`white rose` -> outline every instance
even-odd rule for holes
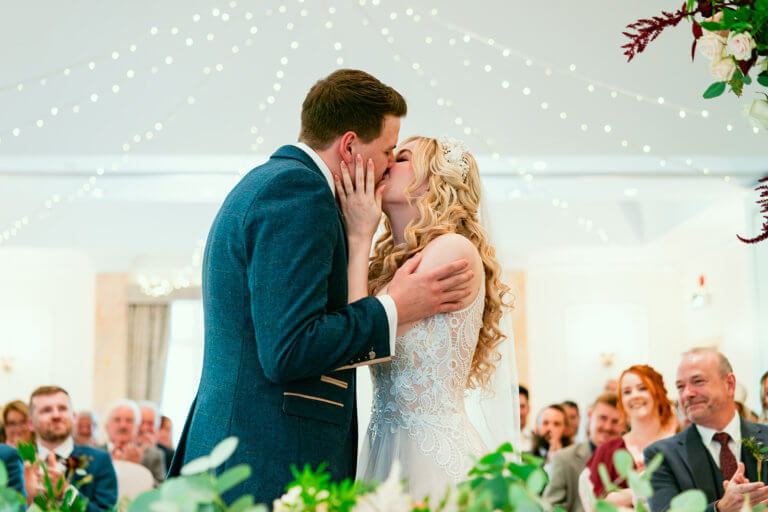
[[[750,59],[752,55],[752,51],[756,48],[756,43],[749,32],[742,32],[735,35],[732,31],[729,35],[727,43],[727,51],[738,60],[745,61]]]
[[[711,70],[711,75],[719,81],[730,81],[736,69],[736,64],[732,58],[728,57],[723,59],[716,60],[712,63]]]
[[[762,125],[763,129],[768,130],[768,101],[760,99],[755,99],[753,103],[748,112],[750,117],[758,124]]]
[[[722,58],[725,47],[726,40],[721,36],[710,32],[698,39],[697,48],[702,55],[711,61],[713,60]]]

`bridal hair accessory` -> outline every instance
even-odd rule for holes
[[[442,136],[438,140],[445,158],[448,163],[452,165],[458,166],[461,171],[463,181],[465,179],[469,171],[469,165],[468,160],[464,157],[465,153],[469,153],[468,147],[462,141],[446,136]]]

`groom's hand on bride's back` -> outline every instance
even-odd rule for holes
[[[387,289],[387,294],[392,298],[396,305],[398,313],[398,324],[405,324],[440,313],[444,313],[456,311],[464,307],[463,300],[473,293],[469,285],[474,275],[466,259],[460,259],[423,272],[415,273],[423,254],[419,252],[408,260],[396,272]]]

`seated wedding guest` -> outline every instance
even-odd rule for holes
[[[643,450],[654,442],[668,437],[675,433],[677,427],[676,418],[661,375],[648,365],[634,365],[624,371],[619,378],[619,394],[617,400],[618,409],[623,419],[630,425],[630,431],[622,436],[608,441],[598,448],[587,463],[590,474],[590,479],[595,496],[600,497],[605,493],[605,487],[600,476],[598,468],[600,464],[605,464],[610,481],[614,482],[623,490],[608,493],[604,498],[610,503],[618,507],[633,508],[633,496],[626,481],[620,481],[613,461],[615,452],[620,449],[628,451],[634,460],[635,470],[644,469]]]
[[[140,443],[155,447],[163,453],[165,467],[169,468],[175,451],[159,443],[157,435],[161,424],[161,415],[158,407],[155,403],[148,401],[143,401],[139,403],[141,415],[141,422],[139,426],[137,439]]]
[[[579,497],[578,488],[579,476],[584,469],[587,461],[595,450],[607,441],[622,434],[623,430],[623,421],[617,407],[617,398],[615,394],[605,393],[597,398],[587,412],[587,419],[588,441],[572,445],[555,454],[552,458],[550,477],[550,481],[544,492],[543,497],[554,506],[560,506],[567,512],[583,512],[584,508]]]
[[[575,441],[577,437],[580,424],[580,413],[578,405],[575,401],[567,400],[561,404],[565,410],[568,417],[569,426],[566,434]]]
[[[760,396],[762,408],[762,413],[760,418],[760,422],[764,424],[768,424],[768,371],[762,375],[760,382]]]
[[[528,425],[528,417],[530,412],[529,391],[525,386],[519,384],[519,400],[521,437],[521,451],[525,453],[530,453],[533,449],[534,434],[532,429]]]
[[[663,454],[663,462],[650,478],[654,493],[649,502],[651,512],[664,512],[669,508],[672,498],[688,489],[698,489],[704,492],[708,501],[707,512],[740,512],[748,494],[753,506],[768,501],[768,486],[757,480],[757,464],[752,452],[740,442],[751,437],[768,446],[768,427],[744,420],[737,414],[734,399],[736,383],[731,365],[727,358],[716,350],[697,348],[684,354],[677,371],[676,386],[684,411],[693,424],[673,437],[650,445],[644,452],[646,463],[659,453]]]
[[[75,429],[73,436],[76,444],[83,446],[97,446],[96,434],[98,426],[98,421],[96,415],[92,411],[84,410],[77,413],[75,423]]]
[[[604,392],[609,393],[618,394],[618,381],[615,379],[608,379],[605,383],[604,388]]]
[[[2,421],[6,438],[5,443],[16,448],[19,442],[25,443],[34,442],[35,436],[30,428],[29,421],[30,414],[27,404],[19,400],[8,402],[2,409]]]
[[[0,464],[4,464],[7,474],[7,487],[15,490],[26,497],[24,486],[23,471],[22,461],[17,450],[7,445],[0,444]]]
[[[64,480],[58,496],[63,496],[69,487],[73,486],[76,493],[88,500],[86,512],[111,511],[117,502],[117,482],[114,468],[107,452],[92,447],[75,445],[72,436],[74,414],[70,398],[65,390],[57,386],[42,386],[33,391],[30,398],[30,411],[33,428],[37,435],[37,462],[33,465],[27,465],[24,472],[25,486],[30,503],[38,493],[44,492],[41,463],[45,465],[54,488],[58,489],[58,481]],[[84,476],[72,475],[68,482],[65,461],[71,457],[86,460],[85,472],[92,477],[90,481],[77,485]]]
[[[545,460],[544,469],[549,472],[552,457],[555,453],[568,446],[572,443],[572,439],[566,434],[568,427],[568,418],[564,408],[559,404],[552,404],[543,409],[538,415],[533,446],[532,454]]]
[[[158,444],[170,449],[173,450],[172,435],[172,422],[170,418],[163,415],[161,419],[160,427],[157,434],[157,438]]]
[[[106,429],[108,440],[106,447],[114,460],[123,460],[143,465],[151,472],[156,483],[160,483],[165,479],[166,469],[163,453],[150,442],[140,442],[137,438],[141,417],[141,412],[135,401],[124,399],[113,405],[107,414]]]

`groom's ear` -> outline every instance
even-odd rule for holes
[[[341,136],[338,148],[340,158],[348,164],[352,163],[355,157],[355,147],[358,140],[356,133],[352,131],[348,131]]]

